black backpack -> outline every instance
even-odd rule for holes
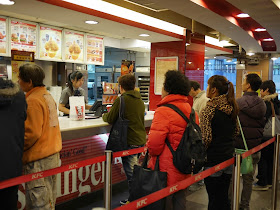
[[[179,108],[172,104],[166,104],[162,105],[170,108],[175,111],[187,122],[187,126],[185,130],[181,140],[176,151],[174,151],[169,142],[166,138],[166,143],[170,150],[173,156],[173,164],[181,173],[186,174],[198,173],[204,165],[206,158],[206,154],[205,147],[203,143],[202,138],[200,127],[195,123],[195,113],[193,109],[190,115],[190,120],[186,116]]]

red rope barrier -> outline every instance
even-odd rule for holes
[[[59,167],[39,172],[25,175],[13,178],[6,180],[0,182],[0,189],[2,189],[28,182],[34,180],[50,176],[67,171],[80,168],[89,165],[105,161],[105,155],[97,157],[69,164]],[[113,153],[113,157],[115,158],[117,157],[121,157],[139,153],[144,152],[144,148],[142,146],[141,148],[133,149],[119,152]]]

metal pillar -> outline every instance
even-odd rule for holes
[[[105,163],[105,174],[104,191],[104,205],[106,210],[110,210],[113,208],[111,207],[112,201],[112,151],[110,150],[105,150],[105,154],[106,158]]]
[[[240,154],[235,154],[235,159],[233,179],[233,188],[232,205],[232,210],[239,210],[239,206],[240,188],[240,176],[241,162],[241,158],[242,158]]]
[[[280,135],[278,134],[277,133],[276,140],[274,150],[274,161],[273,174],[272,191],[272,208],[270,209],[275,210],[277,209],[277,196],[278,180],[278,176],[279,158],[279,153]]]

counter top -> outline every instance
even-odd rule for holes
[[[67,117],[59,117],[60,131],[61,129],[62,139],[65,140],[79,138],[81,138],[95,135],[100,134],[109,133],[112,126],[102,120],[102,118],[92,119],[88,119],[80,121],[75,121],[71,120]],[[153,119],[154,113],[153,111],[148,111],[146,116],[145,117],[145,127],[150,127]]]

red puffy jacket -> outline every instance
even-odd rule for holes
[[[190,175],[183,174],[177,170],[173,164],[173,156],[165,142],[165,140],[167,137],[173,149],[176,150],[181,140],[183,134],[187,125],[186,121],[177,113],[173,110],[167,107],[160,107],[156,109],[153,121],[151,126],[149,135],[148,140],[146,145],[148,148],[151,158],[148,167],[154,169],[155,162],[158,155],[160,156],[159,159],[160,170],[168,173],[167,182],[167,186],[172,185],[189,177]],[[173,104],[183,111],[185,115],[189,118],[191,111],[191,107],[186,96],[180,95],[171,94],[163,98],[158,105],[159,106],[166,104]],[[198,117],[196,114],[196,123],[198,123]]]

